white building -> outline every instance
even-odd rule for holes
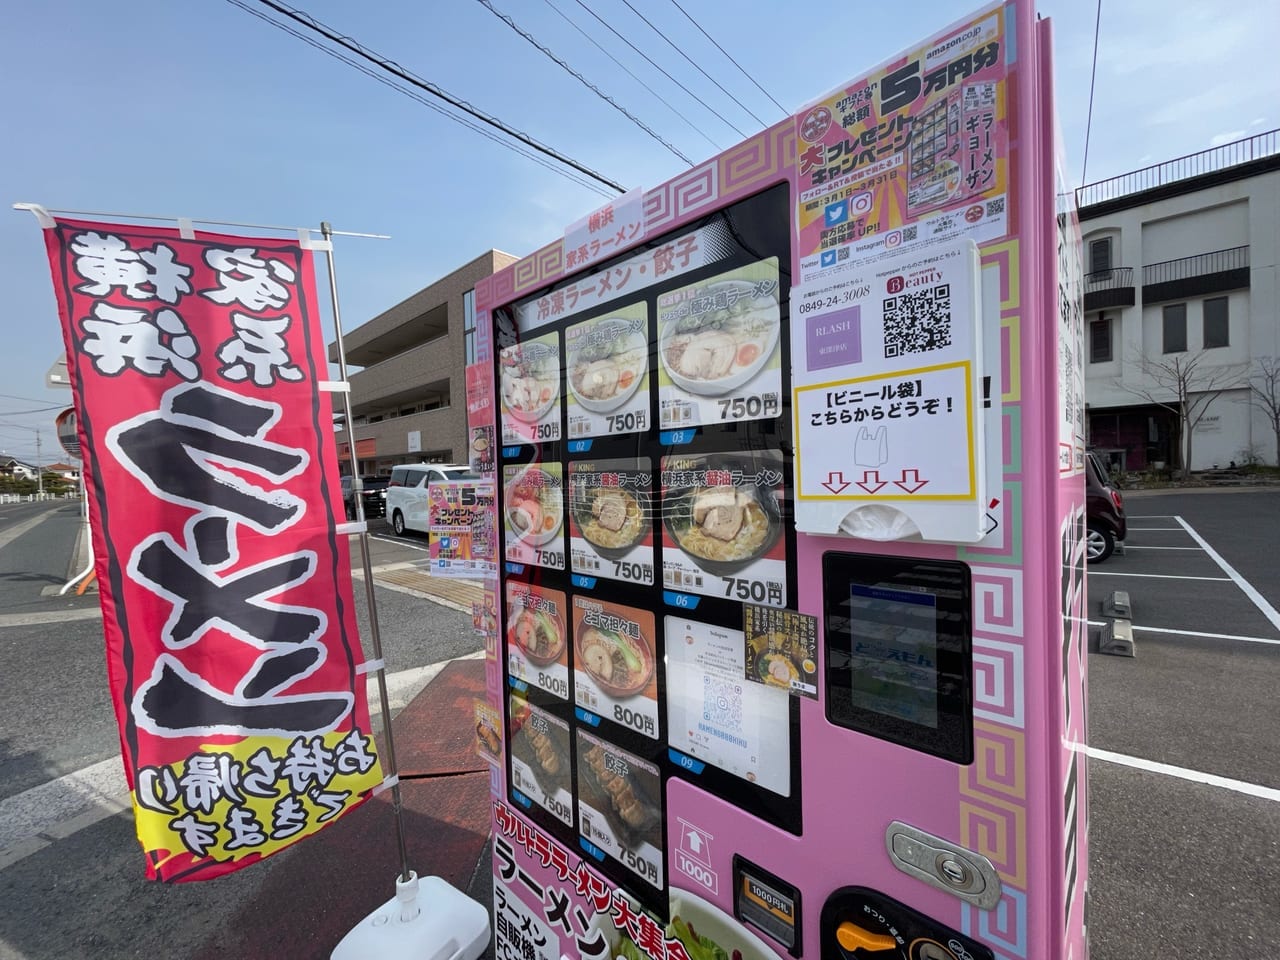
[[[23,479],[35,480],[39,472],[36,467],[11,457],[5,456],[0,456],[0,475]]]
[[[1181,465],[1180,418],[1159,403],[1177,403],[1171,371],[1194,367],[1186,381],[1193,414],[1191,468],[1196,470],[1250,461],[1277,463],[1276,437],[1269,418],[1246,384],[1264,358],[1280,359],[1280,281],[1276,269],[1280,235],[1280,131],[1273,131],[1083,187],[1077,192],[1085,259],[1086,385],[1090,445],[1123,470],[1141,470],[1156,464]]]

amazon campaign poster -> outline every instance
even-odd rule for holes
[[[981,244],[1009,233],[1010,101],[1009,76],[1015,60],[1006,7],[993,5],[957,24],[881,68],[820,98],[795,114],[797,186],[795,221],[801,281],[830,278],[854,266],[965,236]]]
[[[318,388],[328,377],[311,254],[297,242],[199,233],[186,240],[174,229],[57,220],[45,233],[75,398],[104,622],[108,674],[147,875],[164,881],[207,880],[263,858],[317,831],[365,800],[383,779],[368,716],[346,538],[335,534],[338,471],[329,397]]]

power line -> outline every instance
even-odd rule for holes
[[[635,80],[656,99],[667,107],[709,143],[718,150],[724,150],[722,146],[707,135],[704,130],[693,122],[647,84],[624,64],[619,60],[566,14],[556,6],[553,0],[544,0],[547,5],[591,43],[630,76]]]
[[[0,410],[0,415],[5,416],[29,415],[65,409],[64,405],[53,405],[51,406],[43,407],[30,410]]]
[[[677,45],[633,6],[629,0],[623,0],[624,4],[637,16],[643,21],[669,45],[696,69],[757,122],[762,128],[768,125],[711,76],[695,61],[691,58]]]
[[[478,2],[531,44],[602,99],[616,109],[669,151],[692,167],[694,162],[674,146],[655,132],[627,110],[576,71],[514,22],[511,17],[496,10],[489,0],[478,0]]]
[[[41,403],[45,402],[44,400],[0,393],[0,398],[15,400],[32,403]]]
[[[745,76],[767,97],[788,117],[790,113],[766,90],[732,57],[681,5],[677,0],[671,0],[676,7],[702,34],[707,39]]]
[[[738,134],[741,138],[746,138],[747,134],[734,124],[669,73],[592,10],[581,0],[574,1],[656,69],[670,80],[691,97]]]
[[[302,11],[287,7],[272,0],[256,0],[261,4],[288,18],[409,84],[424,91],[535,150],[620,193],[626,193],[625,188],[594,170],[540,142],[494,117],[483,113],[468,103],[409,71],[394,61],[380,55],[349,37],[339,34],[331,28]],[[227,1],[296,36],[300,36],[285,25],[259,15],[240,0]],[[324,47],[318,48],[340,59],[345,59]],[[463,123],[460,118],[447,113],[445,115]],[[515,149],[504,141],[504,146]]]
[[[613,197],[596,184],[552,162],[546,158],[512,143],[490,130],[449,111],[428,99],[420,93],[405,86],[336,50],[327,47],[285,23],[279,22],[248,6],[240,0],[228,0],[234,5],[264,22],[281,30],[376,81],[410,98],[449,119],[559,175],[607,199]]]
[[[619,192],[626,192],[622,186],[497,119],[479,111],[470,104],[405,69],[401,65],[370,50],[349,37],[338,34],[326,25],[307,14],[266,0],[258,1],[358,55],[383,70],[429,93],[539,152]],[[609,196],[593,185],[467,120],[440,107],[420,95],[388,79],[340,53],[318,43],[284,24],[271,19],[251,9],[239,0],[228,0],[233,4],[388,86],[410,97],[450,119],[576,183],[584,186],[605,197]]]
[[[1102,0],[1097,0],[1097,10],[1095,24],[1095,31],[1089,100],[1087,119],[1081,182],[1082,187],[1086,182],[1088,153],[1091,129],[1092,112],[1096,77],[1097,56],[1099,43],[1100,21]]]

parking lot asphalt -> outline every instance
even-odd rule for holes
[[[1089,926],[1092,960],[1131,960],[1135,958],[1239,960],[1280,957],[1280,728],[1280,563],[1280,490],[1126,496],[1131,526],[1124,553],[1089,569],[1089,619],[1097,624],[1103,598],[1116,588],[1130,592],[1136,640],[1135,658],[1090,655]],[[139,881],[130,818],[120,814],[76,835],[100,846],[85,860],[110,864],[111,885],[83,884],[103,906],[101,888],[156,889]],[[193,951],[204,940],[216,942],[235,903],[251,904],[258,885],[289,861],[285,855],[216,886],[229,903],[195,908],[187,920]],[[5,874],[11,902],[19,889],[57,903],[52,890],[71,891],[76,859],[67,860],[65,848],[53,846]],[[376,565],[395,573],[420,570],[421,541],[386,537]],[[29,956],[45,956],[40,938],[71,956],[57,926],[44,915],[26,925],[33,940]],[[399,621],[400,609],[392,597],[380,609],[385,633]],[[421,610],[405,608],[405,617],[421,621]],[[204,902],[188,890],[189,905]],[[77,955],[110,956],[100,950]],[[459,636],[470,625],[459,620]]]
[[[1123,960],[1139,957],[1247,959],[1280,955],[1280,730],[1280,566],[1275,563],[1280,534],[1280,491],[1126,495],[1129,528],[1124,553],[1089,569],[1089,616],[1096,631],[1103,599],[1115,589],[1130,593],[1136,653],[1133,659],[1093,654],[1089,662],[1090,830],[1090,938],[1092,960]]]

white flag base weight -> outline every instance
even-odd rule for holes
[[[330,955],[333,960],[477,960],[489,944],[490,928],[488,912],[483,906],[434,875],[420,880],[411,870],[407,882],[397,877],[395,896],[365,918],[343,938]]]

